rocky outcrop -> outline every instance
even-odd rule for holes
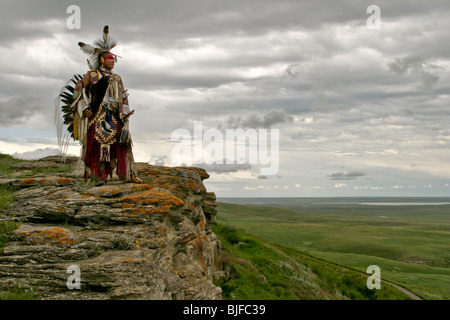
[[[75,171],[49,174],[22,178],[16,177],[0,179],[0,183],[11,185],[19,189],[15,195],[16,200],[12,212],[20,225],[0,256],[0,291],[15,286],[37,290],[41,299],[221,299],[221,290],[213,284],[213,279],[222,277],[227,269],[222,245],[210,226],[216,220],[215,194],[207,192],[202,181],[210,176],[203,169],[186,167],[164,167],[138,163],[137,171],[144,183],[125,183],[114,181],[102,186],[94,186],[81,180]],[[57,157],[44,159],[40,162],[52,168],[71,166],[75,170],[78,162],[74,160],[63,166]],[[33,170],[37,163],[21,163],[16,170]],[[81,282],[78,287],[73,288],[78,275]]]

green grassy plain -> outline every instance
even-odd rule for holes
[[[272,243],[233,227],[217,223],[213,227],[215,234],[219,236],[225,248],[227,257],[234,268],[229,278],[217,280],[216,285],[221,286],[224,299],[239,300],[406,300],[410,299],[407,295],[391,285],[383,284],[381,290],[370,290],[366,284],[368,275],[307,254],[303,252]]]
[[[424,299],[443,300],[450,299],[450,205],[433,206],[429,205],[423,206],[419,205],[403,206],[360,205],[343,201],[338,203],[311,201],[300,205],[291,200],[282,205],[273,202],[262,205],[247,205],[219,202],[217,219],[218,223],[239,228],[273,243],[311,254],[312,255],[365,273],[369,265],[378,265],[381,270],[381,278],[399,285],[409,290]]]

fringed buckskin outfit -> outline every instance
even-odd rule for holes
[[[81,156],[85,165],[85,180],[90,179],[96,183],[106,182],[108,177],[112,177],[114,168],[118,177],[122,180],[139,182],[134,165],[131,136],[129,132],[128,118],[131,114],[127,102],[128,93],[124,88],[123,82],[120,76],[112,72],[112,68],[106,68],[105,59],[118,59],[109,51],[117,44],[110,39],[108,27],[105,26],[102,40],[96,42],[97,48],[80,42],[79,45],[84,52],[91,54],[88,63],[90,69],[83,77],[76,75],[71,81],[75,86],[66,85],[61,92],[60,96],[65,104],[60,110],[64,113],[64,124],[69,125],[68,130],[74,140],[79,140],[82,146]],[[64,88],[70,92],[64,92]]]

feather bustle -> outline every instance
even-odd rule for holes
[[[79,42],[78,45],[79,45],[81,50],[86,53],[89,54],[94,54],[96,49],[91,45],[81,42]]]

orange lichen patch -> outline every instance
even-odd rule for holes
[[[173,207],[170,205],[162,205],[159,207],[161,210],[168,211]]]
[[[89,194],[97,196],[102,197],[106,196],[111,197],[118,195],[122,193],[122,189],[120,187],[116,186],[110,186],[106,187],[98,188],[94,190],[91,189],[89,193]]]
[[[28,178],[26,178],[22,180],[22,183],[25,185],[31,185],[36,183],[36,179]]]
[[[132,192],[130,193],[133,193],[149,189],[154,188],[151,185],[147,184],[134,184],[130,191]]]
[[[57,182],[62,185],[66,185],[70,183],[71,183],[72,180],[69,178],[59,178],[58,177]]]
[[[139,207],[132,207],[124,208],[121,210],[122,214],[123,214],[129,217],[139,217],[137,216],[144,217],[150,217],[151,215],[160,214],[167,214],[170,210],[171,206],[162,206],[157,208]]]
[[[90,195],[86,195],[88,196],[82,196],[81,198],[82,200],[93,199],[99,199],[99,197],[97,197]]]
[[[151,213],[149,209],[145,208],[126,208],[120,211],[122,212],[122,213],[130,217],[138,217],[138,216]]]
[[[151,212],[153,214],[166,214],[171,210],[169,209],[162,208],[158,208],[156,209],[152,209]]]
[[[141,258],[124,258],[117,261],[117,262],[121,263],[123,262],[127,262],[129,263],[139,261],[143,259]]]
[[[200,220],[196,226],[197,232],[202,232],[200,231],[205,229],[205,222],[202,218],[202,220]]]
[[[76,242],[66,230],[58,227],[52,227],[54,228],[33,231],[29,232],[25,232],[23,235],[27,238],[27,240],[35,244],[51,244],[59,246],[67,246],[75,243]]]

